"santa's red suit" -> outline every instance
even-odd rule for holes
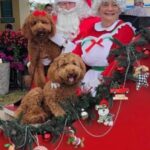
[[[75,39],[73,41],[75,44],[77,40],[78,42],[79,39],[83,39],[83,36],[84,38],[86,34],[87,36],[89,32],[89,30],[93,24],[98,23],[96,22],[100,22],[100,18],[99,17],[91,16],[83,19],[81,19],[79,29],[79,33]]]
[[[96,23],[96,22],[100,21],[100,18],[99,17],[91,16],[93,15],[92,6],[92,1],[90,0],[56,0],[55,3],[56,8],[57,16],[53,16],[53,19],[56,25],[56,32],[55,36],[51,38],[52,41],[60,46],[64,47],[63,48],[63,52],[65,53],[70,52],[75,49],[76,45],[76,40],[78,40],[82,38],[88,31],[92,24]],[[70,6],[70,3],[75,3],[75,5],[74,7]],[[67,8],[64,2],[69,4],[67,6]],[[64,5],[63,8],[60,4]]]
[[[117,20],[114,24],[107,28],[103,28],[101,24],[101,22],[97,22],[93,24],[93,25],[84,36],[82,33],[82,40],[76,41],[78,43],[77,47],[73,51],[73,53],[77,54],[82,57],[82,58],[86,65],[90,67],[90,68],[87,72],[83,80],[84,84],[85,82],[85,87],[91,89],[93,94],[95,87],[97,87],[100,83],[101,73],[104,69],[105,67],[109,65],[108,57],[110,50],[116,48],[117,46],[116,44],[112,42],[111,38],[115,38],[119,40],[121,43],[126,44],[130,42],[134,35],[134,29],[130,23],[126,23],[120,20]]]

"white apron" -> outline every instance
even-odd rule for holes
[[[126,25],[126,23],[122,23],[114,30],[110,33],[108,33],[104,34],[99,37],[89,36],[85,38],[81,41],[82,54],[81,56],[85,64],[91,67],[91,68],[96,66],[97,67],[101,68],[101,67],[105,68],[104,67],[108,66],[108,62],[107,58],[108,56],[113,43],[113,42],[109,39],[113,37],[113,35],[117,33],[119,28],[120,28],[125,25]],[[103,70],[101,70],[89,69],[86,73],[83,80],[82,79],[83,86],[83,90],[86,91],[90,90],[93,96],[95,96],[96,92],[95,93],[95,89],[101,82],[102,76],[101,74]]]

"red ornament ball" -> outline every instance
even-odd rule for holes
[[[38,146],[33,149],[34,150],[48,150],[46,147],[42,146]]]
[[[149,50],[145,50],[144,53],[145,55],[149,56],[150,55],[150,51]]]
[[[45,133],[43,136],[44,141],[50,141],[51,139],[51,134],[49,133]]]

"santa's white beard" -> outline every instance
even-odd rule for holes
[[[80,19],[79,19],[78,15],[75,10],[73,11],[68,11],[68,12],[63,10],[59,10],[59,12],[57,16],[57,23],[56,28],[57,26],[57,32],[62,33],[66,39],[68,39],[72,40],[77,36],[79,28],[80,23]]]

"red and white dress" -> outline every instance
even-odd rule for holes
[[[114,24],[109,27],[105,28],[102,27],[101,22],[94,23],[90,30],[88,30],[88,34],[83,37],[82,40],[78,41],[78,44],[74,51],[72,52],[80,56],[88,67],[90,67],[90,68],[86,73],[84,78],[83,81],[84,84],[87,89],[91,89],[91,91],[94,95],[95,87],[96,87],[100,84],[101,72],[102,72],[104,67],[108,66],[110,62],[109,61],[108,56],[111,49],[117,48],[117,45],[111,41],[111,38],[114,38],[118,39],[121,43],[126,44],[130,42],[134,36],[134,29],[130,23],[126,23],[120,20],[117,20]]]
[[[101,18],[97,17],[90,16],[86,18],[80,20],[80,23],[79,28],[76,34],[72,33],[69,34],[73,36],[69,38],[68,39],[67,35],[64,34],[66,33],[62,33],[56,32],[55,36],[51,37],[50,39],[55,43],[60,46],[64,47],[63,49],[63,53],[66,53],[71,52],[75,49],[76,45],[76,40],[77,42],[80,38],[81,39],[88,33],[89,29],[91,26],[93,24],[100,21],[100,19]],[[55,17],[53,18],[56,25],[57,23],[57,16],[53,16]]]

